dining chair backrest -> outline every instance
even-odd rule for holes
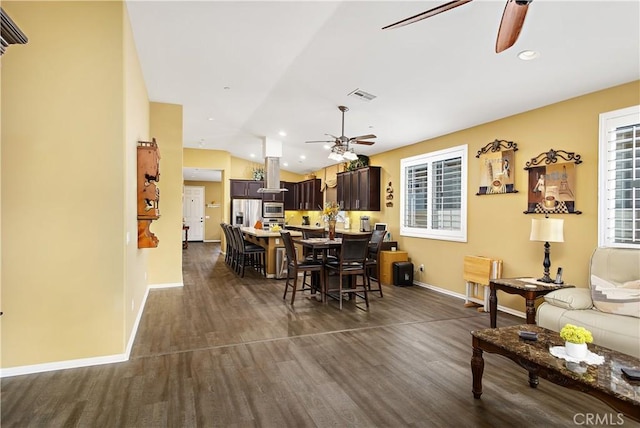
[[[326,237],[326,234],[324,230],[304,230],[302,231],[303,237],[303,239],[318,238],[322,238]]]
[[[372,234],[344,234],[342,237],[342,243],[340,251],[340,257],[341,263],[351,263],[355,262],[359,263],[364,261],[367,257],[369,248],[369,242]]]
[[[232,226],[231,228],[231,232],[234,242],[237,251],[243,252],[245,248],[244,243],[244,237],[242,232],[240,226]]]
[[[289,263],[297,264],[297,258],[293,240],[292,240],[290,231],[281,230],[280,233],[282,238],[286,253]]]
[[[380,248],[385,235],[386,235],[386,231],[384,230],[374,230],[371,237],[370,242],[370,253],[373,254],[377,254]]]

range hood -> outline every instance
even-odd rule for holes
[[[258,193],[280,193],[289,190],[284,188],[280,188],[280,173],[279,160],[282,154],[282,142],[275,140],[264,138],[263,141],[263,151],[265,159],[265,187],[257,190]]]

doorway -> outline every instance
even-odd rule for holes
[[[203,241],[204,237],[204,204],[205,190],[204,186],[184,186],[183,207],[183,212],[184,224],[189,227],[188,234],[188,241]]]

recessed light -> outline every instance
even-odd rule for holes
[[[304,155],[300,155],[300,159],[306,159],[306,156]]]
[[[283,166],[286,166],[284,167],[288,166],[288,162],[283,162]]]
[[[283,136],[287,136],[287,133],[285,131],[281,131],[280,130],[279,135],[285,137]]]
[[[532,60],[537,58],[540,56],[539,52],[531,50],[525,50],[518,53],[518,57],[519,59],[527,61]]]
[[[255,158],[255,154],[253,153],[251,153],[250,156],[251,158]]]
[[[209,121],[213,121],[216,120],[212,117],[209,117],[208,119]]]

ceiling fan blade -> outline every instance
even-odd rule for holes
[[[350,142],[352,144],[370,145],[372,145],[376,142],[370,141],[365,141],[355,140]]]
[[[376,135],[372,134],[368,134],[366,135],[365,135],[353,137],[349,140],[361,140],[368,139],[377,138]]]
[[[384,27],[381,29],[392,29],[404,26],[427,18],[438,14],[462,5],[473,0],[454,0],[416,15],[397,22],[393,24]]]
[[[336,141],[330,140],[314,140],[310,141],[305,141],[305,143],[333,143]]]
[[[517,40],[521,31],[529,6],[532,0],[508,0],[505,7],[499,29],[496,44],[496,53],[499,53],[511,47]]]

